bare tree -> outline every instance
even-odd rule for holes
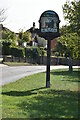
[[[2,22],[6,19],[5,12],[7,10],[3,9],[0,9],[0,24]]]

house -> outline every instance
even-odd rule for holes
[[[3,24],[0,24],[0,31],[2,31],[13,32],[11,30],[3,26]]]
[[[32,35],[32,46],[38,46],[42,47],[47,48],[47,40],[46,40],[38,35],[37,32],[38,34],[39,29],[35,29],[35,23],[33,21],[33,27],[32,27],[27,31],[30,31]],[[51,41],[51,49],[55,47],[57,39],[56,38],[52,40]]]
[[[28,30],[26,31],[30,31],[32,35],[31,37],[32,41],[31,39],[31,45],[33,46],[46,47],[47,45],[47,41],[43,38],[39,37],[39,34],[38,36],[37,31],[39,31],[39,29],[35,29],[35,23],[33,21],[33,27],[32,27]],[[36,31],[36,32],[35,33],[35,31]]]
[[[52,41],[51,39],[51,49],[53,49],[56,45],[57,39],[55,37]]]

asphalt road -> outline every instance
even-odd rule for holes
[[[18,66],[12,67],[4,65],[1,65],[0,63],[0,86],[7,84],[11,82],[14,82],[20,79],[21,78],[26,77],[24,76],[29,76],[29,75],[41,72],[46,71],[46,66]],[[52,70],[53,69],[68,68],[68,66],[51,66],[50,69]]]

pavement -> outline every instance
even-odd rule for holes
[[[2,64],[0,64],[0,86],[2,86],[9,83],[14,82],[20,79],[21,78],[25,77],[26,76],[27,76],[41,72],[47,71],[46,70],[46,66],[15,66],[11,67],[13,66],[9,66]],[[61,65],[57,66],[50,66],[50,70],[55,69],[62,69],[69,68],[69,66],[66,66]],[[73,66],[73,68],[79,68],[79,66]]]

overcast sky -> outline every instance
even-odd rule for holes
[[[61,21],[60,24],[60,26],[64,25],[65,23],[63,16],[62,5],[67,1],[65,0],[0,0],[0,8],[3,8],[7,9],[5,14],[7,17],[5,21],[4,22],[4,26],[15,32],[19,32],[19,29],[23,29],[26,30],[30,28],[30,26],[31,28],[34,21],[36,25],[36,28],[40,27],[39,26],[38,19],[39,21],[40,16],[44,11],[48,10],[52,10],[56,12],[58,14]],[[71,1],[73,0],[69,0]]]

